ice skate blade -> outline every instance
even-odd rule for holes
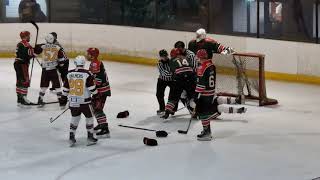
[[[213,139],[212,135],[211,137],[209,137],[197,138],[198,141],[212,141]]]
[[[87,144],[87,146],[91,146],[97,144],[97,142],[88,141]]]
[[[69,141],[69,147],[74,147],[76,144],[76,142]]]
[[[108,134],[100,135],[96,135],[96,138],[99,139],[105,139],[110,138],[110,133]]]
[[[75,147],[75,144],[77,143],[71,143],[70,142],[69,147]]]

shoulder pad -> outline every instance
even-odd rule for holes
[[[206,43],[207,42],[216,43],[216,41],[214,39],[210,38],[205,38]]]
[[[100,71],[101,64],[102,62],[98,60],[95,60],[91,62],[89,70],[93,73],[99,73]]]
[[[32,46],[29,44],[30,43],[24,40],[23,39],[20,43],[25,47],[30,48]]]
[[[212,61],[210,60],[212,59],[208,60],[204,62],[198,67],[197,71],[197,75],[199,76],[203,76],[204,72],[205,74],[206,69],[213,65]]]

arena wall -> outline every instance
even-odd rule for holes
[[[194,37],[194,33],[190,32],[175,31],[133,27],[106,25],[78,24],[59,24],[39,23],[39,43],[44,42],[44,38],[46,34],[54,31],[58,33],[58,40],[65,48],[69,55],[73,57],[77,54],[82,53],[89,47],[98,47],[102,53],[103,59],[115,61],[135,63],[151,65],[155,65],[158,50],[163,49],[170,50],[176,41],[181,40],[186,43]],[[226,45],[232,47],[239,52],[252,52],[266,54],[266,60],[265,67],[267,79],[282,80],[287,81],[320,84],[320,48],[319,44],[262,39],[221,35],[209,34],[209,36]],[[33,35],[31,43],[34,43],[36,30],[31,24],[15,23],[9,24],[0,24],[0,39],[1,43],[0,48],[0,57],[14,57],[15,46],[19,40],[19,32],[23,30],[29,30]]]

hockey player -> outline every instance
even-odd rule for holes
[[[158,115],[163,114],[165,111],[165,105],[164,96],[166,87],[172,88],[172,83],[173,85],[172,78],[172,73],[170,69],[169,62],[168,52],[164,49],[159,51],[159,56],[160,58],[157,66],[159,71],[159,75],[157,83],[157,87],[156,94],[159,105],[159,109],[157,112]]]
[[[87,139],[87,146],[91,145],[96,144],[98,140],[94,137],[93,132],[93,125],[94,127],[93,116],[90,107],[91,99],[94,100],[97,99],[98,93],[95,85],[94,78],[93,74],[89,71],[84,69],[85,63],[86,60],[84,56],[77,56],[74,62],[76,66],[76,68],[70,71],[67,75],[67,79],[64,83],[63,90],[63,94],[60,100],[60,103],[66,105],[67,101],[67,95],[69,100],[69,107],[71,111],[72,119],[71,117],[69,142],[71,147],[75,145],[76,141],[75,136],[76,131],[81,118],[82,113],[86,118],[86,127],[88,136]],[[91,98],[91,93],[93,96]]]
[[[57,38],[57,34],[58,33],[54,32],[49,33],[52,34],[54,38],[54,44],[60,46],[61,48],[61,53],[63,54],[64,58],[61,58],[60,63],[59,61],[59,66],[57,68],[60,74],[60,75],[62,82],[64,82],[66,78],[67,72],[68,74],[69,64],[69,59],[66,54],[63,47],[62,46],[58,41]],[[52,87],[52,88],[49,89],[52,91],[56,90]]]
[[[184,42],[180,41],[178,41],[174,44],[174,48],[175,48],[179,49],[183,56],[190,62],[195,74],[196,74],[197,69],[198,65],[198,63],[195,57],[195,54],[191,51],[185,48],[185,46]],[[183,91],[180,98],[181,102],[187,107],[190,112],[194,111],[193,110],[190,105],[190,99],[187,98],[187,94],[186,91]],[[194,80],[196,80],[195,78]]]
[[[95,79],[95,83],[97,88],[98,94],[97,98],[93,101],[92,102],[94,114],[97,120],[98,125],[93,129],[96,133],[97,137],[102,138],[109,138],[110,134],[108,126],[107,119],[106,115],[103,110],[106,100],[109,95],[110,98],[111,94],[111,90],[107,74],[103,63],[99,60],[98,59],[99,53],[99,49],[95,48],[89,48],[87,51],[87,59],[91,62],[90,65],[89,71],[94,74]]]
[[[197,82],[195,94],[196,112],[199,120],[201,120],[203,127],[203,131],[197,136],[198,140],[203,141],[210,141],[212,138],[210,124],[210,120],[212,120],[219,116],[222,113],[246,113],[246,107],[226,107],[221,104],[240,104],[240,98],[216,96],[215,90],[216,80],[216,69],[211,59],[208,59],[208,55],[205,49],[202,49],[197,52],[197,57],[200,60],[201,64],[197,72]]]
[[[196,74],[195,73],[192,66],[192,62],[188,61],[183,54],[178,48],[173,48],[170,54],[171,58],[170,63],[170,65],[171,72],[173,73],[173,77],[174,83],[172,89],[170,89],[169,99],[167,104],[165,108],[165,115],[162,116],[162,118],[167,119],[171,113],[173,115],[178,102],[183,91],[184,90],[186,91],[188,99],[192,99],[194,95],[195,83]]]
[[[181,41],[177,41],[174,45],[174,48],[176,48],[180,50],[183,56],[185,56],[188,61],[191,62],[191,65],[196,73],[197,70],[197,62],[195,57],[195,53],[190,50],[189,50],[185,48],[185,43]]]
[[[61,86],[58,73],[57,68],[60,64],[60,62],[63,62],[65,57],[64,52],[61,47],[61,46],[54,44],[54,37],[52,34],[48,34],[45,38],[46,42],[47,43],[41,46],[41,47],[43,55],[43,60],[41,64],[42,68],[42,70],[40,86],[41,89],[39,93],[38,103],[40,107],[44,106],[45,104],[43,100],[45,93],[49,86],[50,81],[56,90],[58,99],[61,97]]]
[[[27,98],[28,91],[28,87],[30,86],[29,74],[28,69],[29,69],[30,59],[35,56],[34,55],[33,49],[29,43],[30,39],[30,32],[26,31],[22,31],[20,34],[21,41],[17,44],[16,51],[16,56],[14,64],[14,68],[16,72],[16,87],[17,101],[18,105],[28,105],[32,104]]]
[[[223,45],[210,38],[207,38],[206,35],[206,30],[201,28],[202,29],[197,30],[196,33],[196,39],[190,41],[188,45],[188,49],[195,53],[197,53],[197,51],[201,49],[205,49],[207,51],[209,60],[210,59],[212,59],[213,55],[213,53],[227,54],[231,54],[235,52],[234,51],[232,48],[223,46]]]

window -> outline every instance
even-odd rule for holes
[[[31,20],[36,20],[34,21],[42,22],[47,21],[47,5],[46,0],[36,0],[38,1],[32,0],[6,0],[5,5],[5,18],[19,18],[21,23],[22,22],[27,22]]]

